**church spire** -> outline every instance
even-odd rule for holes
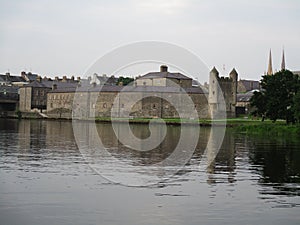
[[[283,48],[282,56],[281,69],[281,70],[285,70],[285,59],[284,50]]]
[[[273,74],[272,65],[272,59],[271,50],[270,48],[269,59],[268,68],[267,75],[272,75]]]

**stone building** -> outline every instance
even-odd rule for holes
[[[49,117],[72,118],[72,111],[76,111],[76,117],[82,118],[103,117],[110,117],[113,109],[113,117],[127,117],[152,118],[179,118],[178,111],[182,112],[181,116],[190,118],[191,112],[189,106],[196,110],[199,118],[210,118],[210,113],[208,103],[208,93],[204,91],[199,87],[192,86],[192,79],[180,73],[169,73],[167,66],[161,66],[160,72],[153,72],[137,78],[132,86],[123,86],[103,85],[105,86],[90,85],[87,87],[82,86],[77,89],[75,94],[75,88],[63,89],[59,88],[49,91],[47,98],[47,114]],[[193,101],[189,103],[186,100],[187,95]]]
[[[182,91],[178,88],[172,87],[166,87],[162,89],[159,87],[150,86],[146,87],[132,86],[128,86],[125,91],[122,86],[103,86],[100,92],[98,87],[93,87],[88,90],[84,88],[81,91],[78,87],[76,94],[77,100],[73,103],[75,92],[71,89],[59,89],[48,92],[47,116],[52,117],[71,118],[73,108],[77,113],[77,117],[82,118],[103,117],[111,117],[111,113],[113,106],[115,111],[113,115],[115,117],[128,117],[151,118],[178,118],[179,116],[177,111],[171,103],[170,104],[171,99],[177,99],[178,105],[182,107],[180,110],[188,109],[183,96],[187,94],[192,100],[195,108],[201,118],[208,118],[208,107],[206,94],[199,88],[192,88]],[[95,102],[87,100],[95,98]],[[142,100],[134,101],[137,99],[141,99]],[[189,115],[190,111],[185,114]]]
[[[175,86],[179,86],[183,88],[188,88],[192,87],[192,79],[180,73],[174,73],[168,72],[168,67],[164,65],[163,64],[160,68],[160,72],[151,72],[146,74],[146,75],[139,77],[136,81],[137,86],[159,86],[164,87]]]
[[[35,109],[41,110],[46,110],[47,106],[47,93],[53,89],[59,88],[63,89],[72,87],[76,87],[78,85],[78,81],[75,81],[74,78],[69,79],[65,76],[61,80],[57,78],[55,80],[47,79],[43,79],[39,76],[38,75],[37,79],[29,84],[25,85],[22,87],[20,87],[19,107],[20,111],[25,112],[29,112]]]
[[[220,96],[224,94],[224,109],[229,117],[234,117],[235,113],[237,82],[238,75],[234,68],[227,78],[219,77],[218,71],[214,68],[210,73],[210,79],[209,92],[198,86],[194,86],[192,79],[180,73],[173,73],[169,72],[167,66],[161,66],[160,71],[148,73],[135,79],[132,86],[105,85],[101,86],[89,82],[85,85],[83,84],[79,87],[71,87],[67,88],[58,87],[47,92],[47,116],[55,118],[72,118],[72,115],[77,118],[112,117],[165,118],[178,118],[181,111],[181,117],[191,118],[191,107],[198,112],[197,118],[210,118],[212,113],[221,109]]]
[[[260,84],[260,82],[255,80],[246,80],[242,79],[244,80],[239,80],[238,83],[237,92],[240,93],[246,93],[253,90],[259,90],[261,89]]]
[[[254,93],[254,90],[244,93],[239,93],[237,94],[237,98],[236,111],[237,115],[242,115],[250,113],[251,110],[250,101]]]

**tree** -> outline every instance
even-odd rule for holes
[[[128,77],[124,77],[122,76],[118,78],[117,85],[121,84],[125,86],[131,84],[134,80],[135,79]]]
[[[265,97],[262,93],[263,92],[259,92],[255,91],[254,94],[250,100],[250,104],[255,107],[254,111],[252,113],[253,115],[262,117],[262,120],[264,120],[266,110],[266,106]]]
[[[292,108],[292,112],[293,112],[298,123],[300,123],[300,87],[298,91],[295,95],[294,98],[294,104]]]
[[[294,75],[291,71],[287,70],[282,70],[272,75],[265,75],[261,81],[262,92],[258,93],[255,93],[251,99],[251,105],[257,109],[256,111],[260,116],[265,115],[269,118],[274,122],[278,119],[285,119],[288,123],[292,122],[293,124],[295,121],[295,117],[297,109],[295,107],[295,96],[299,89],[300,90],[299,79],[297,75]]]

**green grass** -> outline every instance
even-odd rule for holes
[[[279,121],[280,122],[272,123],[268,123],[262,122],[258,124],[241,124],[232,128],[236,133],[241,133],[249,135],[254,135],[275,136],[300,136],[300,124],[294,125],[287,125],[283,122]]]
[[[198,120],[187,119],[173,118],[162,118],[164,119],[158,118],[115,118],[103,117],[99,117],[94,120],[97,122],[109,122],[114,121],[125,122],[129,121],[131,123],[149,123],[150,121],[153,122],[162,123],[162,119],[165,123],[170,124],[178,124],[185,123],[198,124],[201,122]]]
[[[217,125],[224,125],[226,122],[226,126],[233,130],[234,132],[244,134],[250,135],[271,136],[282,136],[287,135],[300,136],[300,124],[296,125],[286,125],[286,122],[283,120],[279,120],[274,123],[270,120],[266,119],[263,123],[260,119],[242,118],[232,118],[220,120],[199,119],[197,120],[188,119],[172,118],[162,118],[166,124],[180,125],[181,124],[193,124],[197,125],[199,124],[205,126],[209,126],[213,123]],[[158,118],[108,118],[102,117],[100,118],[96,118],[96,122],[109,122],[114,121],[125,122],[129,121],[131,123],[143,123],[148,124],[150,121],[160,123],[162,119]]]

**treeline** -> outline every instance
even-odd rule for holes
[[[254,92],[254,94],[251,99],[251,105],[254,109],[252,112],[253,115],[262,117],[262,121],[266,118],[270,119],[274,122],[279,119],[284,119],[288,123],[300,123],[300,77],[294,74],[288,70],[282,70],[272,75],[266,75],[262,76],[262,80],[260,82],[262,91],[258,92]]]

